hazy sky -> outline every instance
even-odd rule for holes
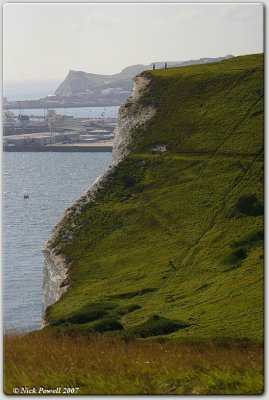
[[[51,3],[8,3],[3,7],[3,71],[5,80],[41,79],[64,79],[70,69],[103,74],[114,74],[131,64],[148,64],[154,61],[175,61],[221,56],[229,54],[237,55],[263,52],[263,8],[261,4],[249,3],[242,4],[230,3],[201,4],[195,3],[137,4]]]

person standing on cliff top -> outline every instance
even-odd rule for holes
[[[155,63],[153,63],[153,70],[155,70]]]
[[[165,61],[165,69],[167,69],[167,63]]]

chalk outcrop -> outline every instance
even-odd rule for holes
[[[156,111],[152,106],[141,106],[140,99],[148,88],[150,81],[149,79],[143,76],[139,76],[134,79],[133,95],[132,95],[119,110],[118,117],[118,127],[117,125],[113,149],[113,165],[116,165],[129,154],[132,148],[132,134],[136,128],[143,126],[155,115]]]
[[[68,287],[68,276],[67,272],[68,268],[62,257],[58,256],[48,247],[43,250],[44,258],[43,281],[43,316],[45,315],[46,308],[60,299],[61,296],[67,291]],[[46,324],[45,320],[43,317],[42,327]]]

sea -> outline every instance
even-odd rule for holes
[[[42,250],[54,226],[65,210],[69,206],[80,196],[111,163],[112,159],[111,153],[79,153],[21,152],[6,152],[3,156],[3,265],[4,331],[12,330],[24,332],[40,328],[42,316],[42,294],[44,258]],[[25,200],[24,195],[28,195],[30,197]]]
[[[116,118],[118,112],[119,106],[112,106],[110,107],[87,107],[65,108],[55,108],[56,113],[61,115],[72,116],[76,118]],[[32,116],[44,118],[47,112],[47,109],[12,109],[11,112],[13,112],[15,117],[21,114],[26,115],[30,117]]]
[[[110,152],[86,153],[14,152],[4,152],[2,162],[2,182],[3,260],[3,325],[4,331],[26,332],[40,328],[42,319],[42,295],[44,258],[42,250],[54,226],[61,217],[65,209],[73,203],[95,180],[112,162],[112,156]],[[10,100],[23,100],[43,97],[54,92],[60,82],[29,82],[22,82],[4,83],[4,95]],[[57,113],[61,112],[76,117],[100,117],[107,116],[116,117],[118,107],[90,107],[79,109],[57,109]],[[44,110],[27,110],[27,115],[43,115],[38,113]],[[28,198],[23,197],[28,194]]]

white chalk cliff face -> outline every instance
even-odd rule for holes
[[[44,316],[47,307],[52,304],[59,300],[62,294],[66,292],[68,288],[68,284],[65,283],[68,281],[67,268],[63,263],[63,259],[60,258],[56,261],[55,255],[51,254],[48,250],[43,250],[44,256],[43,281],[43,309],[42,311]],[[43,317],[42,326],[45,326],[45,322]]]
[[[60,240],[72,241],[72,233],[68,226],[72,228],[75,224],[71,219],[80,213],[84,205],[95,201],[95,197],[98,190],[111,175],[119,162],[120,162],[131,152],[132,138],[132,133],[134,129],[144,125],[155,115],[156,110],[150,106],[141,106],[140,99],[148,88],[149,83],[149,79],[143,76],[139,76],[134,79],[133,95],[120,107],[118,118],[118,126],[116,131],[112,156],[113,156],[113,167],[111,167],[100,176],[96,180],[90,188],[70,207],[66,209],[60,221],[55,225],[43,251],[45,259],[44,263],[43,280],[43,321],[42,326],[46,325],[45,316],[46,308],[60,299],[60,297],[69,289],[68,270],[68,265],[63,256],[55,252],[53,244],[65,225],[64,231],[61,234]]]
[[[150,80],[143,76],[139,76],[134,79],[134,84],[132,96],[120,107],[118,115],[118,124],[116,131],[112,153],[114,166],[124,159],[131,151],[132,137],[132,133],[135,128],[142,126],[153,117],[157,110],[150,106],[145,107],[140,104],[140,100],[144,93],[147,91]]]

